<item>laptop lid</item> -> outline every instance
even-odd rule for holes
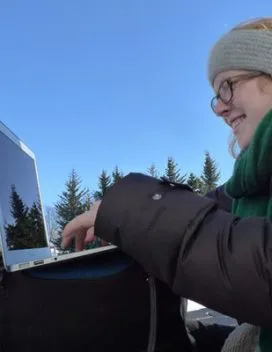
[[[48,258],[51,254],[42,207],[35,155],[27,146],[2,123],[0,121],[0,234],[3,258],[6,267],[31,261]]]

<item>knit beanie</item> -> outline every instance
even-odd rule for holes
[[[224,35],[214,46],[211,51],[208,64],[208,77],[211,84],[212,85],[217,74],[224,71],[233,70],[249,70],[260,71],[272,75],[272,30],[240,29],[236,30],[233,30]]]

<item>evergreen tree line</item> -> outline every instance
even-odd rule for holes
[[[12,220],[5,224],[5,230],[7,238],[7,245],[10,250],[26,249],[33,248],[37,248],[46,247],[46,241],[44,228],[42,214],[42,210],[40,202],[34,202],[30,208],[24,203],[22,198],[16,189],[15,185],[11,185],[10,202],[10,215],[12,216]]]
[[[58,200],[54,206],[46,208],[46,222],[51,243],[61,252],[61,233],[66,224],[76,216],[89,209],[93,201],[101,200],[109,188],[126,175],[122,172],[117,165],[111,174],[104,170],[102,171],[98,180],[98,187],[96,191],[92,192],[87,188],[82,186],[82,181],[75,170],[72,171]],[[182,173],[177,163],[173,157],[168,157],[165,172],[161,174],[154,163],[148,168],[146,173],[156,178],[163,177],[168,178],[170,182],[187,183],[198,195],[204,195],[217,186],[220,179],[220,174],[216,162],[211,156],[209,152],[206,151],[201,175],[197,175],[191,171],[188,175]],[[91,244],[86,245],[86,249],[91,248],[98,247],[106,244],[98,238]],[[74,251],[74,244],[72,244],[68,251]]]

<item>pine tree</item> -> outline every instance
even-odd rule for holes
[[[120,180],[120,179],[124,177],[123,172],[119,170],[118,166],[117,165],[114,169],[114,171],[112,173],[112,184],[114,184]]]
[[[111,185],[111,179],[110,175],[107,174],[107,171],[103,170],[102,170],[101,174],[99,177],[98,186],[98,190],[94,192],[93,196],[96,201],[102,199],[108,189]]]
[[[7,246],[13,250],[18,249],[39,248],[47,246],[46,236],[42,214],[41,206],[37,203],[34,202],[30,209],[24,204],[22,199],[16,190],[15,186],[11,186],[10,205],[10,212],[13,218],[13,221],[6,225],[5,228],[7,236]]]
[[[58,217],[57,221],[59,228],[59,236],[51,242],[56,246],[57,249],[61,249],[61,234],[64,228],[72,219],[81,214],[86,210],[86,197],[88,197],[88,190],[80,185],[83,183],[73,168],[71,175],[65,185],[65,189],[59,197],[59,201],[55,205],[56,212]],[[68,251],[74,251],[74,244],[72,244]]]
[[[202,180],[193,173],[190,173],[188,178],[187,183],[195,192],[201,194],[203,190],[203,184]]]
[[[215,160],[210,156],[209,152],[205,152],[205,158],[203,167],[203,171],[201,177],[202,180],[204,184],[204,192],[206,193],[210,191],[216,187],[218,182],[220,178],[220,173],[218,170]]]
[[[57,215],[56,210],[54,206],[46,206],[45,211],[45,218],[47,229],[49,239],[52,244],[53,244],[56,238],[58,237],[59,233],[57,219]]]
[[[159,173],[155,164],[156,163],[152,163],[150,167],[147,170],[148,174],[155,178],[159,178]]]
[[[27,223],[28,207],[24,204],[22,199],[18,193],[14,185],[11,186],[10,201],[10,213],[12,216],[12,221],[5,225],[5,229],[7,237],[7,244],[8,248],[12,250],[21,249],[27,249],[26,240],[26,236],[28,236],[27,231]]]
[[[86,189],[86,194],[83,201],[83,205],[84,211],[88,211],[93,203],[91,195],[89,189]]]
[[[181,174],[180,170],[178,167],[178,166],[173,157],[168,157],[167,166],[166,170],[165,171],[165,177],[166,177],[172,182],[184,183],[186,180],[186,175],[181,176],[180,174]]]
[[[34,202],[29,212],[28,217],[28,231],[31,237],[30,241],[31,241],[32,246],[35,248],[40,248],[45,247],[47,246],[45,229],[43,220],[41,204],[38,202],[36,203]]]
[[[111,185],[116,182],[121,178],[123,177],[122,173],[119,171],[118,167],[116,167],[112,175],[113,179],[113,183],[111,180],[111,176],[109,175],[108,174],[106,170],[102,170],[102,171],[99,177],[98,184],[98,190],[93,193],[93,198],[94,196],[95,201],[101,200]],[[88,244],[86,248],[94,248],[99,247],[106,244],[99,238],[97,236],[93,242]]]
[[[19,195],[14,184],[13,186],[12,184],[11,189],[10,201],[11,209],[11,213],[14,219],[18,220],[19,219],[26,217],[28,213],[28,207],[24,204],[22,199]]]

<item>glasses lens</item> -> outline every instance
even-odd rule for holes
[[[231,97],[231,90],[230,83],[228,81],[224,81],[221,85],[219,89],[219,95],[220,97],[224,103],[228,103],[230,101]]]
[[[211,106],[213,111],[216,112],[218,106],[218,102],[220,98],[225,104],[227,104],[229,103],[231,99],[232,93],[231,89],[230,84],[228,81],[224,81],[220,86],[218,91],[218,95],[213,98],[211,102]]]
[[[218,100],[217,96],[216,96],[212,98],[211,102],[211,106],[212,110],[216,113],[217,105],[218,107]]]

